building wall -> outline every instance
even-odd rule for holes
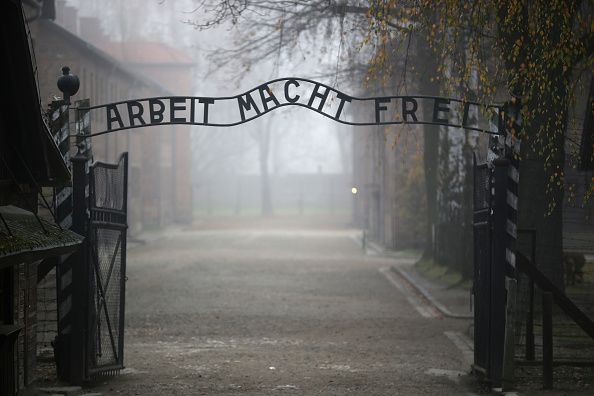
[[[48,357],[53,357],[53,352],[52,343],[57,333],[57,312],[56,289],[56,272],[54,267],[38,285],[37,290],[37,346],[38,354]]]
[[[420,128],[409,127],[410,130],[404,131],[394,128],[389,129],[381,127],[360,127],[353,133],[353,186],[357,187],[359,193],[353,197],[353,220],[356,226],[366,230],[370,238],[388,248],[395,249],[423,247],[424,235],[423,230],[425,218],[424,183],[424,175],[422,169],[422,137]]]
[[[32,263],[20,263],[14,267],[14,297],[13,295],[14,307],[13,316],[15,325],[24,326],[18,337],[17,344],[16,364],[17,368],[18,386],[21,389],[33,383],[36,373],[36,347],[37,323],[36,319],[37,291],[37,262]]]
[[[161,129],[161,137],[163,169],[163,184],[161,191],[167,192],[161,197],[162,204],[166,204],[161,206],[163,215],[175,222],[185,223],[191,221],[192,215],[192,194],[191,171],[192,158],[191,145],[191,127],[182,125],[172,125]],[[146,76],[162,85],[177,96],[190,96],[194,95],[192,75],[192,64],[187,61],[183,63],[148,63],[132,62],[126,63],[129,68]],[[158,43],[158,48],[164,47],[171,51],[175,51],[166,45]],[[144,43],[148,46],[153,43]]]
[[[30,22],[30,26],[38,71],[37,76],[42,107],[47,108],[49,103],[62,95],[56,85],[62,66],[69,65],[72,73],[78,75],[81,83],[80,90],[72,99],[74,104],[76,100],[89,98],[92,105],[105,103],[137,97],[145,97],[163,93],[160,87],[129,72],[116,61],[51,21],[40,19]],[[159,207],[171,206],[171,202],[162,202],[159,190],[162,186],[162,179],[171,180],[170,165],[164,169],[161,163],[162,151],[167,150],[171,158],[171,147],[164,148],[158,138],[163,131],[141,128],[130,131],[125,131],[92,138],[94,161],[115,162],[123,152],[129,151],[128,221],[130,233],[134,235],[149,226],[160,226],[168,224],[172,220],[171,216],[165,217]],[[39,318],[37,325],[37,352],[41,354],[52,354],[51,344],[57,333],[57,318],[55,280],[55,275],[52,270],[41,282],[38,289],[40,298],[37,303]],[[92,118],[91,131],[104,129],[103,120]],[[24,353],[24,335],[20,341],[21,354]],[[74,123],[75,113],[70,111],[70,121]],[[23,371],[20,378],[23,383],[25,376]],[[27,361],[34,361],[35,353]],[[74,146],[70,153],[74,154]],[[36,278],[33,285],[37,285]]]
[[[70,33],[53,22],[46,20],[36,20],[30,24],[34,43],[38,72],[40,96],[44,107],[50,102],[61,95],[56,85],[62,66],[67,65],[71,68],[71,73],[78,75],[81,82],[80,90],[72,100],[89,98],[92,105],[139,97],[155,96],[164,94],[163,88],[120,65],[116,60]],[[161,226],[173,222],[173,217],[164,208],[172,207],[172,202],[166,200],[169,195],[161,193],[160,188],[173,188],[165,184],[172,178],[170,165],[160,163],[164,157],[171,157],[171,147],[163,143],[167,140],[163,136],[171,133],[168,128],[156,128],[152,127],[123,131],[92,138],[94,161],[116,162],[123,151],[128,151],[131,171],[129,179],[129,225],[131,234],[140,232],[146,226]],[[91,118],[91,131],[105,128],[103,119]],[[189,173],[189,164],[184,163],[177,167]],[[70,120],[74,119],[73,111]]]

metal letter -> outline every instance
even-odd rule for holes
[[[349,104],[352,100],[352,98],[346,95],[339,92],[337,94],[337,98],[341,100],[335,116],[333,119],[338,120],[342,112],[344,105],[345,102],[349,102]]]
[[[403,97],[402,100],[402,114],[403,120],[406,124],[408,117],[406,116],[410,115],[413,121],[414,122],[418,122],[418,120],[416,114],[415,114],[418,108],[418,105],[417,100],[411,97]],[[412,107],[410,110],[408,107],[408,103],[412,103]]]
[[[124,128],[124,125],[119,112],[116,105],[107,105],[106,108],[106,113],[107,125],[108,131],[113,129],[112,128],[112,122],[117,121],[118,123],[118,128]],[[110,114],[113,112],[113,116]]]
[[[268,86],[266,84],[259,87],[259,91],[264,111],[268,111],[269,110],[267,102],[272,101],[278,106],[280,105],[279,101],[278,101],[273,93]],[[268,94],[268,97],[265,96],[265,93]]]
[[[388,110],[386,106],[382,106],[381,104],[390,102],[390,98],[376,98],[375,101],[375,119],[377,124],[381,124],[380,117],[380,111]]]
[[[444,107],[441,105],[448,105],[450,104],[450,100],[441,98],[435,98],[434,102],[433,117],[433,122],[438,123],[448,124],[449,120],[446,118],[439,118],[439,112],[443,112],[445,113],[449,112],[450,109],[448,107]]]
[[[208,109],[210,104],[214,104],[214,99],[206,98],[201,98],[198,102],[204,104],[204,111],[203,120],[203,124],[206,125],[208,124]]]
[[[313,91],[311,96],[307,105],[309,107],[311,107],[315,98],[320,98],[320,102],[317,109],[319,111],[321,111],[329,93],[330,89],[326,87],[326,91],[322,94],[319,93],[320,84],[316,84]]]
[[[163,122],[164,116],[163,114],[165,110],[165,106],[164,104],[161,100],[157,99],[149,99],[149,103],[150,123],[152,124],[159,123]],[[158,110],[155,109],[155,105],[156,105],[160,106]]]
[[[129,118],[130,126],[134,126],[136,125],[134,121],[136,118],[140,123],[142,125],[146,125],[146,123],[143,119],[142,116],[144,112],[144,109],[141,103],[137,101],[128,101],[127,104],[128,114]],[[136,113],[134,110],[135,107],[138,111]]]
[[[246,100],[245,100],[240,96],[237,97],[238,101],[239,108],[242,121],[246,120],[245,116],[244,109],[247,111],[251,110],[252,106],[258,115],[262,114],[256,105],[256,104],[250,93],[249,92],[244,96],[246,96]]]
[[[293,79],[291,79],[286,82],[284,87],[285,99],[290,103],[294,103],[298,101],[300,97],[300,95],[295,95],[294,97],[290,97],[289,94],[289,85],[294,85],[295,87],[299,87],[300,85],[298,81]]]
[[[179,117],[175,118],[175,111],[180,110],[186,110],[186,98],[180,97],[172,97],[170,100],[170,122],[173,123],[185,123],[187,119]],[[181,104],[183,104],[183,106],[177,106]]]

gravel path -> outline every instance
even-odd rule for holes
[[[352,230],[279,229],[240,230],[239,229],[178,231],[128,252],[125,370],[120,376],[95,384],[93,391],[109,394],[141,395],[260,394],[455,395],[471,393],[465,373],[469,367],[468,357],[455,344],[455,335],[467,332],[468,322],[421,314],[413,298],[387,278],[384,269],[395,261],[363,255]]]

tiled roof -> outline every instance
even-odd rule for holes
[[[85,51],[85,54],[90,54],[105,62],[108,62],[112,67],[133,78],[147,87],[152,87],[158,92],[165,94],[171,93],[156,82],[139,74],[135,71],[126,66],[120,58],[110,54],[106,50],[99,46],[91,44],[63,27],[49,20],[42,20],[36,21],[42,28],[42,34],[56,34],[68,41],[64,44],[75,44],[79,50]]]
[[[12,236],[8,232],[4,223],[0,220],[0,266],[4,266],[5,262],[18,262],[41,259],[52,255],[65,254],[73,251],[82,242],[83,238],[77,234],[66,229],[60,229],[56,224],[40,219],[48,233],[45,233],[33,213],[14,206],[0,206],[0,214],[8,227]]]
[[[154,65],[184,65],[191,66],[194,62],[187,54],[180,50],[163,43],[144,41],[138,41],[136,42],[127,42],[123,43],[117,42],[109,42],[99,45],[103,50],[115,58],[122,62],[127,63]]]

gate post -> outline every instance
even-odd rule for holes
[[[60,379],[76,384],[81,384],[87,377],[87,345],[88,287],[89,246],[88,242],[89,224],[88,179],[89,163],[92,158],[92,154],[90,138],[86,137],[90,134],[90,122],[88,110],[81,110],[77,108],[75,117],[77,136],[76,135],[77,154],[70,159],[72,175],[72,193],[71,197],[72,211],[72,221],[71,230],[84,237],[83,242],[78,250],[74,253],[64,262],[60,263],[59,278],[60,302],[58,307],[59,319],[59,336],[57,340],[57,365]],[[76,102],[77,107],[89,107],[89,99]]]
[[[492,224],[492,242],[491,279],[491,309],[490,350],[490,378],[494,384],[500,385],[502,378],[505,323],[506,291],[505,284],[507,235],[506,231],[507,221],[507,188],[509,160],[505,158],[498,158],[493,161],[494,194],[492,196],[493,201],[492,206],[493,211]]]
[[[86,367],[86,329],[87,297],[86,286],[88,282],[88,201],[87,190],[88,182],[87,165],[88,157],[80,151],[71,159],[73,183],[73,197],[72,230],[85,238],[79,250],[73,254],[72,261],[72,326],[69,353],[69,376],[68,380],[72,383],[79,384],[85,379]]]

